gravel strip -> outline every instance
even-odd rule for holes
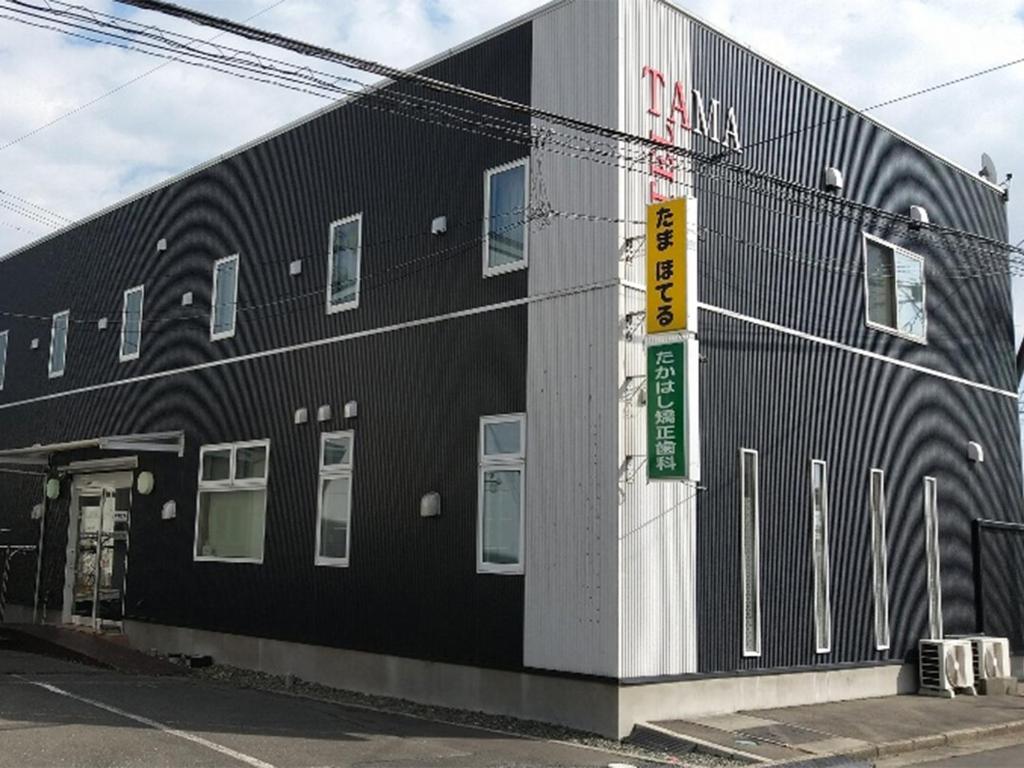
[[[348,704],[451,724],[476,727],[536,739],[558,741],[620,753],[633,759],[700,768],[735,768],[746,764],[717,756],[694,752],[683,755],[676,755],[651,750],[634,744],[608,739],[595,734],[537,721],[438,706],[425,705],[406,700],[333,688],[288,676],[280,676],[223,665],[214,665],[191,670],[193,678],[241,687],[298,695],[335,703]],[[621,762],[622,758],[609,755],[609,763]]]

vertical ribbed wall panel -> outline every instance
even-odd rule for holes
[[[617,255],[616,206],[617,179],[614,167],[576,160],[561,142],[593,141],[592,135],[572,135],[558,126],[549,137],[554,152],[535,152],[531,166],[531,204],[536,214],[549,206],[556,214],[531,228],[529,287],[530,295],[581,286],[604,286],[531,304],[528,311],[527,421],[527,488],[524,659],[525,666],[615,677],[617,656],[616,406]],[[613,3],[576,3],[556,8],[534,21],[533,102],[536,106],[604,125],[614,125],[617,116],[614,60],[616,21]],[[571,219],[566,214],[582,213],[608,221]],[[537,131],[551,128],[535,122]]]
[[[638,387],[626,382],[645,373],[645,351],[641,324],[631,341],[620,324],[618,351],[619,381],[623,394],[620,403],[619,500],[620,522],[620,675],[629,678],[679,674],[696,670],[695,539],[695,483],[647,483],[646,415],[636,396]],[[676,79],[688,86],[691,80],[690,20],[668,5],[641,0],[623,0],[619,5],[620,37],[620,127],[634,135],[648,137],[652,130],[664,135],[666,108],[661,119],[647,113],[650,102],[649,81],[643,78],[643,67],[650,66],[665,74],[667,100]],[[625,282],[621,294],[620,317],[644,310],[645,293],[629,284],[641,285],[645,282],[644,233],[650,163],[645,152],[635,146],[626,149],[631,155],[621,175],[620,208],[623,220],[620,245],[626,249],[619,272]],[[662,193],[677,197],[689,193],[689,169],[678,167],[674,185],[663,184]],[[677,146],[689,146],[689,134],[682,130],[676,137]]]

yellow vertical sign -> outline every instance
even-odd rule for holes
[[[646,297],[646,331],[648,335],[666,332],[686,330],[687,306],[687,199],[674,199],[648,205],[646,231]]]

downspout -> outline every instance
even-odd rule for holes
[[[1016,368],[1018,380],[1018,390],[1019,390],[1022,379],[1024,379],[1024,340],[1023,338],[1017,351],[1016,360]]]

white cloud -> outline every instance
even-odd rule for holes
[[[322,106],[321,99],[174,63],[114,95],[0,153],[0,187],[72,217],[80,217]],[[865,106],[1015,58],[1024,50],[1024,7],[1021,0],[846,0],[841,5],[800,0],[770,3],[747,0],[693,0],[682,5],[735,37],[856,106]],[[381,2],[288,0],[250,22],[275,31],[399,66],[408,66],[540,5],[534,0],[489,3],[476,0],[385,0]],[[162,60],[104,46],[76,43],[51,31],[34,30],[0,19],[0,88],[6,106],[0,113],[0,145],[160,64]],[[1016,170],[1022,179],[1009,205],[1013,242],[1024,237],[1024,151],[1019,136],[1024,119],[1024,64],[877,111],[876,116],[968,168],[977,168],[982,150],[992,154],[1001,172]],[[271,5],[274,0],[192,0],[193,8],[241,20]],[[43,231],[47,229],[0,207],[0,254],[32,239],[7,224]],[[87,0],[96,10],[145,18],[205,39],[211,30],[142,13],[108,0]],[[252,43],[225,38],[221,41],[252,49]],[[268,54],[287,58],[280,50]]]

